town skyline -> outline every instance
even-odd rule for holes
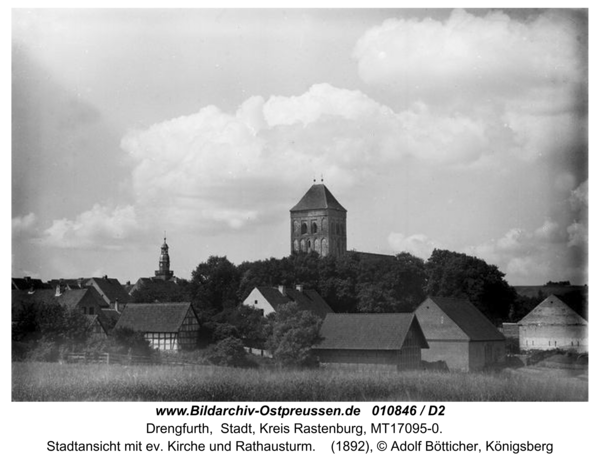
[[[166,230],[172,269],[177,277],[189,279],[192,269],[212,255],[227,256],[234,264],[289,255],[290,209],[315,182],[325,184],[348,211],[348,249],[385,254],[408,252],[426,260],[435,248],[470,254],[500,268],[512,286],[568,280],[573,284],[587,284],[587,159],[587,12],[583,10],[167,10],[13,10],[13,69],[12,274],[44,279],[108,276],[124,281],[155,274]]]

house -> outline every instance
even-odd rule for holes
[[[26,276],[22,278],[11,278],[11,289],[13,290],[32,291],[40,289],[50,289],[51,286],[43,283],[40,279],[36,279]]]
[[[79,289],[66,289],[66,286],[59,285],[55,290],[45,289],[34,291],[12,291],[12,302],[13,320],[18,311],[22,309],[23,305],[29,303],[44,303],[49,304],[56,303],[71,311],[78,311],[83,314],[88,321],[88,331],[90,331],[92,339],[103,339],[107,338],[108,328],[102,311],[108,308],[108,305],[93,287],[86,287]]]
[[[318,356],[320,364],[326,366],[361,368],[375,368],[387,370],[393,370],[416,369],[421,368],[421,349],[427,349],[428,345],[423,332],[416,317],[409,313],[391,313],[387,314],[327,314],[320,330],[321,342],[313,347],[314,353]]]
[[[89,323],[88,328],[88,332],[90,333],[90,337],[94,340],[100,340],[108,338],[108,331],[104,324],[100,315],[85,315]]]
[[[243,304],[263,311],[263,316],[275,312],[278,306],[293,302],[297,303],[300,308],[309,311],[321,318],[334,311],[330,307],[317,291],[309,289],[304,289],[303,285],[298,285],[294,288],[290,288],[280,285],[279,287],[259,286],[253,289],[243,302]]]
[[[152,277],[142,277],[133,285],[126,286],[125,289],[131,297],[131,299],[136,300],[135,294],[142,292],[148,297],[151,297],[158,300],[156,302],[162,302],[181,301],[185,296],[183,287],[177,283],[178,279],[175,278],[168,280]]]
[[[518,322],[519,330],[519,346],[522,351],[533,350],[540,350],[563,349],[584,352],[588,352],[588,322],[560,299],[553,294],[544,300],[522,319]]]
[[[117,279],[113,278],[109,278],[106,275],[101,278],[94,277],[89,279],[85,284],[85,286],[90,286],[95,288],[102,297],[114,310],[119,311],[119,305],[125,304],[130,301],[130,297]]]
[[[144,333],[144,338],[150,342],[151,347],[161,350],[175,350],[190,349],[196,346],[200,328],[200,324],[190,302],[182,303],[166,303],[138,304],[130,303],[125,306],[114,329],[129,328],[135,331]]]
[[[423,352],[423,360],[427,362],[436,362],[443,361],[450,370],[474,371],[505,361],[505,337],[472,303],[465,299],[438,297],[429,297],[414,310],[430,349]]]
[[[85,287],[81,289],[74,289],[70,290],[58,285],[57,289],[44,289],[33,291],[12,291],[13,306],[16,304],[21,304],[25,302],[30,302],[57,303],[70,310],[77,310],[86,315],[98,315],[103,309],[108,308],[108,305],[93,287]]]

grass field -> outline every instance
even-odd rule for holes
[[[19,401],[291,401],[567,401],[588,401],[588,383],[579,379],[548,376],[523,375],[499,373],[456,373],[425,371],[390,373],[328,370],[324,369],[298,371],[257,369],[249,370],[204,366],[165,366],[84,365],[28,362],[14,362],[12,366],[12,401]]]

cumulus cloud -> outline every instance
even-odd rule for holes
[[[135,163],[132,176],[132,185],[136,198],[136,212],[153,223],[160,220],[173,226],[216,233],[232,228],[251,227],[267,219],[272,211],[289,207],[286,191],[293,195],[291,188],[300,179],[311,179],[319,174],[339,186],[339,191],[356,186],[383,169],[387,176],[402,168],[401,163],[408,155],[426,163],[449,164],[475,159],[486,142],[480,122],[458,115],[445,116],[432,113],[424,103],[416,104],[404,112],[397,113],[360,92],[337,88],[327,84],[315,84],[304,94],[289,97],[273,96],[266,100],[256,96],[244,101],[234,114],[227,113],[214,106],[205,107],[195,114],[161,122],[142,130],[132,131],[123,138],[121,145]]]
[[[62,248],[96,248],[119,249],[120,243],[134,232],[139,231],[133,206],[118,207],[113,209],[95,204],[92,209],[77,216],[73,221],[65,218],[53,221],[52,225],[44,231],[40,240],[44,245]]]
[[[423,259],[428,259],[435,248],[440,248],[439,244],[429,238],[423,234],[415,234],[410,236],[406,236],[400,233],[391,233],[388,237],[388,241],[390,245],[395,252],[407,252]]]
[[[579,31],[570,18],[554,13],[543,14],[531,21],[518,21],[501,12],[491,12],[482,17],[460,10],[454,10],[447,20],[390,19],[366,32],[356,45],[354,53],[360,75],[368,84],[392,86],[410,92],[409,98],[422,99],[438,96],[440,92],[462,96],[464,91],[473,92],[479,96],[487,95],[494,97],[500,95],[517,97],[522,93],[539,92],[544,89],[569,91],[583,79],[578,40]],[[542,110],[552,109],[558,102],[543,102],[539,97],[538,102]]]
[[[542,225],[533,231],[529,231],[521,229],[511,229],[498,239],[476,246],[469,247],[465,251],[496,265],[513,279],[513,284],[525,284],[542,283],[549,280],[566,280],[585,281],[587,272],[584,254],[571,252],[569,248],[576,246],[583,249],[587,244],[587,228],[578,223],[566,226],[547,218]]]
[[[488,142],[481,145],[480,154],[510,154],[529,160],[566,152],[585,141],[585,107],[586,67],[584,45],[580,44],[581,26],[565,11],[547,12],[527,21],[517,20],[497,11],[480,16],[456,9],[445,22],[429,19],[390,19],[366,32],[357,43],[354,52],[361,78],[368,84],[379,87],[394,97],[398,104],[404,106],[422,102],[433,108],[436,114],[457,114],[481,126],[479,130]],[[431,132],[435,133],[437,126],[431,126]]]
[[[23,235],[30,234],[34,233],[36,228],[37,222],[37,216],[33,213],[29,213],[28,215],[15,217],[12,220],[12,230],[13,236],[18,236]]]

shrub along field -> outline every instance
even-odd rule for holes
[[[347,371],[320,369],[309,370],[245,369],[205,366],[182,366],[152,365],[144,366],[63,364],[35,362],[13,362],[12,367],[12,401],[269,401],[532,401],[588,401],[588,382],[571,378],[543,378],[497,373],[466,373],[419,371],[396,373]]]

